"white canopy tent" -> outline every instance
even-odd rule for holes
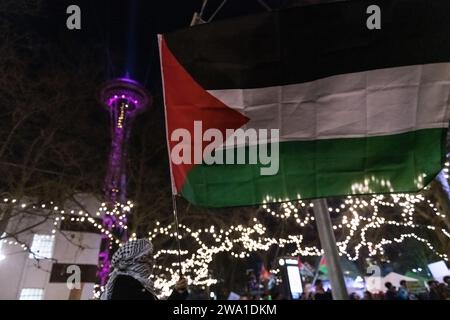
[[[377,276],[373,276],[365,277],[366,287],[367,290],[373,293],[379,292],[382,291],[382,292],[386,291],[386,288],[384,284],[387,282],[391,282],[392,284],[398,288],[401,280],[404,280],[408,282],[417,282],[418,280],[414,278],[409,277],[393,272],[392,272],[383,277]]]

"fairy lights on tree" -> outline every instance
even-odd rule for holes
[[[248,259],[253,252],[263,254],[276,247],[284,249],[284,254],[295,256],[319,256],[323,254],[318,244],[315,228],[312,202],[301,201],[263,205],[247,225],[239,224],[222,227],[207,222],[200,228],[193,228],[187,223],[180,223],[180,235],[176,234],[173,223],[165,225],[157,220],[148,232],[148,238],[156,244],[154,272],[152,278],[162,297],[169,294],[178,277],[179,266],[177,256],[178,250],[168,250],[158,244],[164,243],[177,237],[183,242],[182,258],[182,270],[192,285],[208,287],[218,282],[211,274],[212,263],[219,254],[226,253],[233,259]],[[329,209],[336,235],[338,248],[341,254],[350,260],[355,261],[362,257],[373,257],[384,254],[386,248],[395,244],[400,244],[409,239],[415,241],[441,259],[448,260],[448,252],[445,252],[446,244],[450,242],[450,232],[446,225],[448,218],[446,213],[440,211],[439,205],[426,197],[428,189],[418,194],[401,194],[348,197],[330,204]],[[120,221],[120,217],[131,212],[135,205],[130,200],[125,203],[116,205],[112,210],[107,210],[107,203],[102,203],[95,213],[89,213],[82,210],[66,210],[53,206],[54,216],[54,234],[62,220],[68,219],[74,222],[91,224],[112,243],[121,245],[124,241],[116,236],[95,219],[105,215],[113,215]],[[286,224],[289,228],[286,233],[277,237],[269,230],[270,220],[275,221],[275,225]],[[4,199],[4,203],[13,203],[18,207],[26,207],[27,203],[18,203],[12,199]],[[2,240],[9,245],[20,245],[26,250],[25,245],[14,241]],[[50,208],[52,204],[42,204],[41,209]],[[126,230],[128,226],[124,221],[121,226]],[[129,239],[138,237],[134,232]],[[439,239],[446,242],[439,244]]]

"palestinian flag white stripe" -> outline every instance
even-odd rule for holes
[[[208,92],[226,105],[251,119],[242,128],[265,129],[280,128],[280,141],[331,139],[340,138],[353,138],[377,136],[385,136],[423,129],[440,128],[448,128],[448,109],[450,93],[450,63],[438,63],[432,64],[380,69],[334,76],[306,83],[251,89],[208,90]]]

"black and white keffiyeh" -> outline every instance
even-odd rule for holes
[[[153,269],[153,265],[144,259],[143,258],[153,254],[153,245],[148,239],[138,239],[136,240],[131,240],[126,243],[117,250],[112,257],[111,266],[113,270],[111,273],[104,292],[101,298],[103,300],[110,300],[111,298],[115,280],[120,275],[126,275],[132,277],[141,283],[143,287],[156,296],[154,292],[153,283],[149,278]]]

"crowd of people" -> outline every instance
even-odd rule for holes
[[[364,291],[363,296],[359,295],[358,293],[354,292],[349,295],[349,300],[450,300],[450,275],[443,278],[443,283],[434,280],[428,281],[428,290],[418,293],[414,293],[409,289],[406,281],[404,280],[400,281],[400,285],[398,289],[390,282],[385,282],[386,291],[384,292],[372,293],[368,291]],[[301,298],[303,300],[332,300],[332,294],[331,290],[325,290],[321,280],[317,280],[315,284],[315,290],[313,291],[307,287]]]
[[[139,239],[128,242],[117,250],[112,258],[112,270],[101,299],[108,300],[158,300],[157,295],[154,290],[153,283],[150,279],[153,270],[154,260],[152,243],[146,239]],[[434,280],[428,281],[428,289],[420,294],[409,289],[406,281],[402,280],[398,289],[390,282],[385,283],[386,290],[375,294],[368,291],[364,292],[362,297],[357,292],[350,293],[349,300],[450,300],[450,276],[445,276],[442,284]],[[261,279],[258,281],[255,273],[251,271],[247,285],[247,293],[240,295],[234,294],[242,300],[284,300],[292,298],[285,296],[285,290],[276,282],[274,277],[267,275],[263,286]],[[305,285],[299,300],[333,300],[331,289],[325,289],[322,280],[318,279],[314,283],[314,287],[310,284]],[[189,299],[188,281],[182,276],[174,287],[169,300],[182,300]],[[204,299],[213,298],[205,295]]]
[[[390,282],[385,282],[386,291],[377,295],[371,295],[371,299],[377,298],[387,300],[450,300],[450,275],[443,278],[444,283],[439,283],[438,281],[432,280],[428,281],[428,290],[418,293],[414,293],[409,290],[408,286],[406,281],[402,280],[398,289]]]
[[[433,280],[427,282],[428,288],[422,292],[413,292],[409,289],[406,281],[402,280],[398,288],[390,282],[385,283],[386,290],[375,293],[368,291],[367,290],[360,294],[356,292],[350,293],[349,300],[450,300],[450,276],[443,277],[443,283]],[[315,280],[314,287],[310,284],[306,284],[300,300],[333,300],[332,290],[324,288],[323,280]],[[264,291],[259,295],[244,294],[241,296],[241,300],[284,300],[289,299],[281,292]]]

